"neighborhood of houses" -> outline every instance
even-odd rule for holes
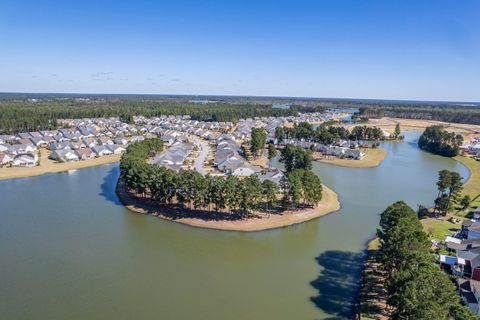
[[[153,117],[135,116],[132,124],[124,123],[118,118],[62,119],[58,120],[62,128],[55,130],[31,132],[21,132],[14,135],[0,135],[0,166],[30,167],[39,165],[42,154],[59,163],[88,160],[94,158],[123,153],[129,144],[149,138],[160,137],[168,148],[148,161],[175,170],[194,168],[203,173],[234,175],[243,177],[257,174],[261,180],[268,179],[278,183],[283,175],[279,170],[266,171],[264,167],[253,165],[247,160],[241,147],[244,142],[250,138],[252,128],[264,128],[269,142],[276,143],[275,129],[286,124],[306,121],[313,122],[321,122],[330,120],[338,116],[338,111],[330,110],[324,113],[313,113],[284,117],[267,117],[251,119],[241,119],[235,124],[231,122],[210,122],[193,120],[188,116],[165,116]],[[364,155],[359,149],[347,142],[337,146],[327,146],[301,141],[287,141],[291,143],[331,155],[359,159]]]
[[[459,292],[463,300],[468,307],[477,314],[480,315],[480,209],[472,213],[472,218],[463,221],[461,230],[448,237],[440,243],[435,242],[435,246],[444,246],[447,252],[446,254],[440,254],[439,259],[441,268],[447,272],[458,277],[457,282],[459,288]]]

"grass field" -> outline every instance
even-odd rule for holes
[[[435,239],[444,240],[448,236],[452,234],[452,232],[461,228],[461,223],[454,224],[446,220],[450,215],[461,220],[465,219],[466,212],[461,211],[457,211],[451,214],[444,219],[427,218],[421,220],[425,230],[431,238]],[[476,208],[480,206],[480,183],[480,162],[470,157],[464,156],[458,156],[454,159],[466,165],[470,172],[470,176],[467,182],[464,184],[463,195],[470,195],[471,198],[476,200],[471,203],[471,208]]]

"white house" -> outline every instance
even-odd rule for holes
[[[75,152],[79,159],[84,160],[86,160],[90,159],[95,158],[95,154],[92,150],[91,148],[84,148],[82,149],[76,150]]]
[[[0,152],[0,167],[1,167],[8,164],[12,162],[14,158],[10,155],[6,153],[2,152]]]
[[[104,146],[94,146],[93,148],[92,146],[92,150],[96,155],[96,156],[100,157],[101,156],[110,155],[114,153],[106,147]]]
[[[38,162],[38,157],[36,154],[30,153],[24,153],[22,154],[17,154],[14,158],[12,164],[13,166],[28,167],[36,166]]]
[[[78,161],[79,159],[78,155],[72,150],[65,149],[63,150],[56,150],[51,153],[49,157],[50,159],[55,160],[61,162],[65,162]]]
[[[123,153],[126,149],[123,147],[119,145],[113,144],[115,145],[108,145],[106,146],[108,150],[109,150],[114,154],[119,154]]]

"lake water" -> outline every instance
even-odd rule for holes
[[[417,204],[431,205],[436,194],[435,183],[439,169],[457,170],[466,178],[469,170],[457,162],[422,152],[416,146],[417,134],[406,133],[407,141],[384,143],[390,153],[380,167],[361,169],[314,163],[314,169],[325,183],[339,193],[342,207],[340,211],[301,225],[257,233],[241,233],[204,230],[132,213],[122,207],[113,191],[119,172],[117,164],[29,178],[0,181],[0,314],[2,319],[209,319],[318,319],[351,317],[352,305],[357,290],[363,249],[376,230],[380,212],[390,203],[403,199],[416,209]]]

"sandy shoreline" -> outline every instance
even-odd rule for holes
[[[298,211],[286,212],[282,214],[271,214],[268,216],[265,214],[258,214],[254,217],[240,220],[219,219],[215,220],[192,217],[172,217],[168,207],[162,207],[154,205],[147,200],[139,199],[128,192],[120,179],[116,190],[120,200],[128,210],[136,213],[152,215],[167,220],[201,228],[229,231],[237,231],[246,232],[259,231],[284,227],[308,221],[325,215],[340,209],[340,204],[338,200],[338,196],[335,192],[324,185],[323,188],[323,198],[319,205],[315,208],[310,208]]]
[[[427,126],[440,125],[444,127],[447,131],[454,132],[466,135],[467,137],[480,135],[480,125],[442,122],[441,121],[420,119],[414,119],[396,118],[384,117],[382,118],[373,118],[369,119],[368,123],[350,124],[341,124],[341,126],[351,129],[356,126],[375,126],[386,130],[390,132],[394,132],[395,126],[400,123],[401,131],[416,131],[423,132]]]
[[[320,157],[314,155],[315,161],[344,167],[361,168],[370,168],[379,166],[384,159],[385,159],[388,154],[388,150],[381,148],[376,148],[374,149],[368,148],[366,149],[362,149],[366,154],[364,158],[360,160],[345,159],[337,158],[337,157],[330,159],[322,158],[318,158]]]
[[[96,166],[106,164],[117,162],[121,159],[121,155],[110,155],[92,159],[65,163],[57,163],[47,158],[49,156],[45,151],[42,155],[40,165],[33,167],[22,167],[0,168],[0,180],[16,178],[20,178],[36,176],[48,173],[56,173],[71,170]]]

